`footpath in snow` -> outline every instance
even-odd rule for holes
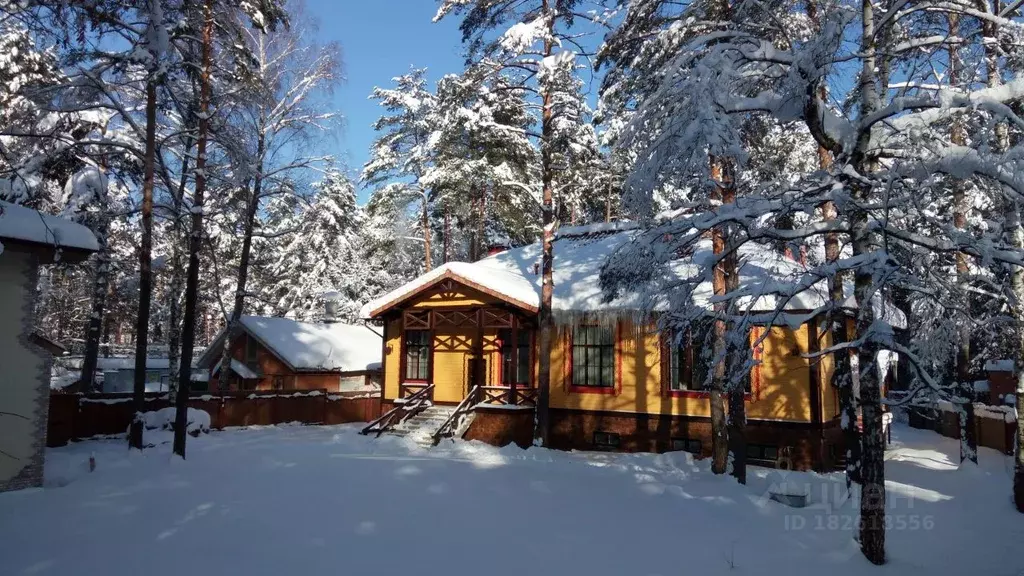
[[[864,561],[852,539],[856,504],[846,499],[842,475],[795,474],[786,478],[773,471],[753,467],[749,487],[710,473],[707,464],[684,455],[572,453],[510,447],[499,449],[473,442],[454,442],[428,450],[396,438],[373,439],[358,435],[356,426],[320,427],[285,426],[224,431],[189,439],[188,461],[172,460],[168,443],[139,454],[129,452],[122,441],[88,441],[47,452],[47,488],[0,494],[0,575],[67,574],[122,576],[369,574],[508,575],[539,574],[624,575],[826,574],[830,576],[861,574],[1018,576],[1024,572],[1018,548],[1024,543],[1024,518],[1010,506],[1011,460],[983,448],[979,468],[956,469],[957,442],[934,433],[897,426],[886,462],[889,499],[888,565],[878,568]],[[796,510],[765,498],[769,486],[783,481],[810,491],[811,507]],[[89,454],[95,454],[97,471],[88,473]]]

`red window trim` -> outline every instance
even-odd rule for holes
[[[673,398],[690,398],[701,399],[710,397],[711,390],[671,390],[669,382],[670,356],[671,351],[666,338],[663,333],[660,337],[661,344],[660,348],[661,360],[661,380],[662,396]],[[758,346],[753,346],[753,358],[756,362],[751,371],[751,391],[744,394],[745,401],[755,401],[761,399],[762,376],[761,372],[763,348],[763,343]],[[756,339],[760,338],[763,328],[755,326],[751,328],[750,339],[752,344]]]
[[[517,389],[523,388],[530,389],[535,388],[535,382],[534,367],[536,360],[534,351],[536,334],[536,330],[530,330],[529,341],[527,345],[528,364],[527,383],[520,382],[515,384]],[[497,383],[494,385],[509,388],[512,386],[505,385],[503,381],[503,353],[502,346],[503,342],[500,338],[496,338],[497,350],[492,353],[497,364]],[[525,329],[520,325],[516,331]],[[514,321],[518,322],[518,318]]]
[[[433,365],[434,345],[433,347],[434,331],[431,329],[413,328],[411,330],[428,332],[428,347],[427,368],[429,379],[410,379],[406,378],[408,366],[407,359],[406,331],[410,330],[403,327],[400,338],[400,374],[399,383],[404,384],[408,383],[413,384],[425,384],[429,383],[433,376]]]
[[[621,394],[622,381],[621,322],[616,322],[613,332],[613,352],[615,369],[613,386],[607,387],[585,386],[576,386],[572,384],[573,366],[573,327],[567,328],[564,338],[566,352],[564,356],[563,367],[564,388],[567,393],[584,394],[617,395]],[[579,326],[593,326],[597,324],[580,323]]]

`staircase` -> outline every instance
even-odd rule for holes
[[[424,446],[433,446],[433,434],[455,413],[456,407],[436,406],[430,406],[397,425],[387,429],[384,433],[401,437],[407,437]]]

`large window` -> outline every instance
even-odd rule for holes
[[[572,385],[576,387],[614,388],[615,382],[615,361],[614,328],[605,326],[579,326],[574,329],[572,336]]]
[[[669,344],[668,389],[672,391],[699,391],[709,389],[713,368],[714,346],[714,323],[709,321],[695,324],[688,332],[672,339]]]
[[[714,321],[709,320],[695,323],[689,331],[677,338],[672,338],[669,344],[666,383],[669,391],[708,391],[711,387],[715,360],[714,345]],[[749,339],[744,339],[743,355],[735,360],[747,362],[751,355]],[[748,369],[743,376],[745,390],[749,393],[751,389],[750,375]]]
[[[405,379],[426,381],[429,377],[430,331],[426,330],[405,330]]]
[[[516,341],[513,341],[513,331],[509,329],[499,330],[499,339],[501,343],[501,353],[502,363],[501,384],[507,386],[514,382],[518,384],[530,384],[530,344],[531,336],[529,331],[523,330],[517,330]],[[513,360],[513,349],[516,353]]]

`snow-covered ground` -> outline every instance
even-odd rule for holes
[[[1024,519],[1010,504],[1010,459],[983,448],[980,468],[955,469],[956,441],[897,425],[887,463],[891,529],[888,533],[889,564],[879,569],[863,560],[850,536],[855,517],[849,502],[838,504],[844,493],[842,475],[793,474],[785,482],[808,487],[813,506],[796,510],[764,498],[770,484],[781,484],[779,473],[754,467],[749,487],[709,473],[707,463],[683,455],[569,453],[458,442],[427,450],[395,438],[373,439],[357,435],[358,426],[331,427],[288,426],[214,432],[189,441],[188,461],[170,460],[169,445],[130,454],[122,441],[90,441],[47,452],[47,488],[0,494],[0,574],[190,575],[203,574],[277,575],[334,574],[477,574],[696,575],[735,574],[896,574],[1020,576],[1019,548],[1024,539]],[[95,454],[97,471],[88,473],[89,454]]]

